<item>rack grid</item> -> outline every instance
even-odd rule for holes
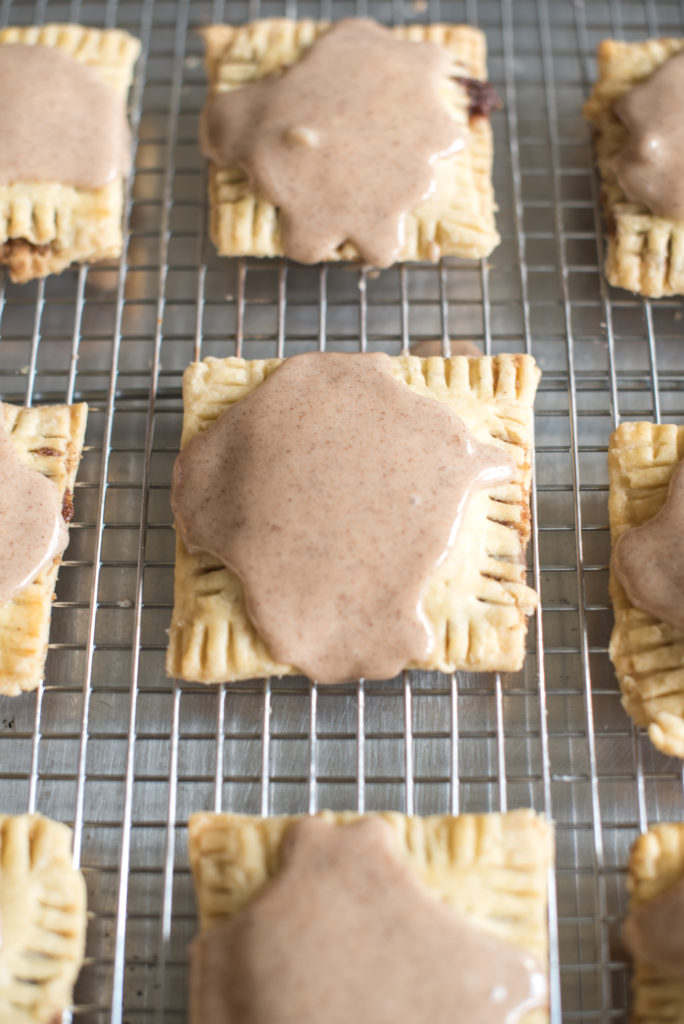
[[[580,109],[593,77],[595,46],[604,36],[682,35],[684,12],[681,2],[561,0],[293,0],[62,2],[2,0],[0,24],[66,20],[130,30],[144,42],[129,106],[136,143],[136,171],[127,200],[128,242],[118,267],[74,269],[40,283],[0,286],[0,395],[20,404],[85,400],[91,410],[76,494],[76,515],[57,590],[45,684],[37,693],[0,701],[0,808],[7,812],[40,811],[74,824],[74,859],[86,872],[90,912],[87,962],[76,991],[77,1024],[128,1024],[185,1019],[187,946],[196,926],[187,862],[186,822],[195,809],[221,809],[266,814],[333,808],[394,809],[423,813],[495,810],[531,805],[557,821],[557,870],[551,881],[552,1015],[554,1022],[624,1019],[629,983],[619,939],[627,851],[636,834],[658,819],[683,818],[682,765],[659,754],[624,715],[606,651],[612,618],[607,597],[607,440],[620,418],[682,420],[682,307],[679,300],[645,301],[607,286],[601,272],[601,232],[589,133]],[[167,490],[181,429],[181,374],[191,360],[208,355],[286,356],[309,349],[402,351],[410,342],[432,337],[475,339],[487,353],[531,351],[544,372],[536,409],[537,437],[530,576],[543,601],[531,624],[525,670],[511,676],[407,674],[391,682],[325,690],[297,678],[209,689],[167,680],[163,665],[172,594],[173,534]],[[505,104],[495,117],[495,179],[502,242],[488,262],[409,265],[374,274],[352,267],[304,268],[284,261],[220,260],[206,237],[205,174],[195,139],[205,85],[197,26],[283,14],[324,19],[367,14],[383,22],[439,20],[477,24],[488,34],[490,74]]]

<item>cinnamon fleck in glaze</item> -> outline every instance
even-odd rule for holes
[[[97,189],[129,171],[130,161],[130,139],[123,100],[92,68],[52,46],[9,44],[0,47],[0,184],[44,182],[55,182],[84,189]]]
[[[632,604],[650,613],[654,617],[684,630],[684,549],[681,542],[684,532],[684,460],[677,466],[672,476],[665,503],[655,516],[647,522],[626,531],[619,537],[612,554],[611,565]]]
[[[615,104],[615,113],[629,130],[628,140],[615,159],[615,168],[618,180],[630,200],[642,203],[658,216],[684,221],[684,176],[681,171],[684,158],[684,121],[679,103],[684,90],[684,52],[669,58],[648,78],[624,94]]]
[[[397,40],[389,31],[366,19],[349,19],[336,24],[313,44],[301,59],[284,72],[209,98],[202,118],[201,139],[203,153],[222,167],[242,167],[254,188],[281,210],[285,254],[305,264],[327,259],[345,242],[352,241],[364,261],[380,268],[393,264],[401,249],[404,216],[434,189],[433,162],[465,145],[464,124],[459,124],[449,111],[445,97],[450,87],[451,60],[446,50],[433,43]]]
[[[346,826],[335,826],[314,818],[292,824],[281,871],[254,900],[228,923],[203,931],[193,943],[191,954],[191,1022],[195,1024],[327,1024],[349,1024],[350,1020],[378,1024],[433,1024],[457,1020],[475,1024],[515,1024],[526,1011],[545,1004],[546,982],[539,965],[524,951],[492,935],[438,899],[397,855],[389,826],[379,818],[367,818]]]
[[[67,527],[62,514],[62,498],[55,484],[39,472],[30,468],[21,460],[5,426],[4,412],[0,403],[0,548],[2,555],[0,562],[0,603],[8,601],[29,585],[46,566],[65,549],[68,539]]]
[[[181,452],[174,469],[171,498],[177,527],[190,553],[209,552],[240,577],[250,618],[274,660],[294,666],[320,683],[337,683],[359,678],[390,678],[409,663],[426,661],[434,641],[422,613],[421,600],[428,581],[452,544],[468,499],[475,490],[506,481],[512,474],[513,462],[504,450],[478,441],[453,411],[435,399],[417,394],[392,376],[392,360],[384,354],[351,355],[312,353],[286,359],[257,389],[225,412],[208,431],[194,437]]]

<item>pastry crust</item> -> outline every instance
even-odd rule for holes
[[[515,475],[511,482],[479,491],[469,500],[454,547],[435,572],[425,595],[423,609],[435,635],[435,645],[428,661],[406,667],[448,672],[460,669],[475,671],[515,671],[521,668],[525,655],[526,617],[536,608],[537,594],[526,585],[525,550],[529,537],[529,495],[531,480],[532,404],[540,374],[532,358],[524,355],[504,355],[491,358],[454,358],[402,356],[392,359],[394,376],[416,392],[451,406],[478,439],[508,451],[515,464]],[[175,599],[167,660],[167,673],[187,680],[209,683],[234,681],[262,676],[300,674],[293,666],[274,663],[247,615],[239,578],[210,555],[190,555],[178,535],[176,542]],[[259,385],[282,361],[277,359],[253,361],[209,358],[186,369],[183,386],[184,414],[181,448],[197,433],[207,429],[224,411]]]
[[[601,179],[601,197],[607,229],[607,244],[605,270],[609,283],[646,296],[655,297],[684,293],[684,223],[656,216],[644,205],[629,200],[618,182],[613,166],[614,158],[627,139],[628,133],[613,111],[614,102],[631,88],[648,77],[670,57],[684,49],[684,38],[664,38],[632,43],[606,39],[598,47],[598,79],[584,109],[584,116],[593,124],[597,158]]]
[[[630,907],[635,907],[658,895],[684,875],[684,823],[663,823],[655,826],[636,840],[632,847],[629,861],[628,888],[630,892]],[[650,965],[635,960],[632,981],[633,1001],[631,1019],[634,1024],[672,1024],[684,1020],[684,978],[665,973]]]
[[[120,256],[122,246],[123,178],[119,177],[100,189],[86,190],[55,182],[39,183],[18,182],[0,186],[0,262],[8,265],[11,279],[18,283],[61,271],[74,262],[91,262]],[[90,66],[125,99],[132,80],[134,66],[140,51],[140,42],[125,32],[118,30],[100,30],[67,24],[48,24],[43,26],[13,27],[0,30],[0,45],[15,44],[53,46],[77,60]]]
[[[53,1024],[71,1003],[74,984],[83,961],[86,929],[86,888],[82,875],[71,864],[71,832],[66,826],[37,815],[10,816],[0,815],[0,919],[2,923],[2,943],[0,947],[0,1018],[4,1024]]]
[[[609,587],[616,619],[610,641],[609,653],[620,683],[623,706],[637,724],[647,729],[650,740],[666,754],[684,758],[684,632],[633,606],[611,567]],[[652,518],[664,504],[671,476],[678,463],[684,456],[684,426],[631,422],[621,424],[611,437],[609,447],[609,507],[611,539],[613,547],[623,532]]]
[[[0,407],[0,415],[4,412],[6,426],[19,454],[25,463],[54,481],[61,493],[64,509],[70,519],[75,478],[83,444],[87,415],[87,405],[83,404],[21,408],[5,404]],[[61,556],[59,556],[27,587],[9,601],[0,604],[0,694],[11,696],[36,688],[42,679],[47,647],[52,602]]]
[[[398,260],[437,260],[443,254],[477,259],[488,255],[500,240],[494,222],[495,203],[491,178],[493,149],[491,128],[488,117],[468,117],[469,98],[465,87],[453,80],[445,94],[445,102],[468,133],[468,144],[458,154],[437,161],[435,193],[407,214],[405,221],[405,242]],[[242,26],[214,25],[203,30],[209,86],[211,92],[229,91],[278,71],[297,61],[330,23],[307,20],[265,19]],[[210,221],[211,238],[221,256],[247,255],[268,257],[283,256],[278,210],[253,192],[242,169],[221,169],[210,163],[209,177]],[[415,41],[431,41],[444,47],[453,58],[457,76],[486,80],[486,38],[478,29],[461,25],[413,25],[391,29],[397,38]],[[351,243],[346,243],[330,258],[345,260],[358,260],[358,252]]]
[[[548,962],[547,877],[553,861],[553,836],[550,824],[530,810],[518,810],[505,814],[411,817],[388,811],[377,815],[390,824],[400,854],[429,888],[439,894],[444,902],[471,917],[482,928],[531,952],[543,966]],[[189,854],[195,885],[202,930],[225,922],[249,902],[279,870],[284,837],[297,817],[262,818],[232,814],[198,813],[189,820]],[[359,818],[356,813],[323,811],[318,816],[341,827]],[[524,1015],[520,1024],[543,1024],[549,1019],[548,1010],[541,1008]]]

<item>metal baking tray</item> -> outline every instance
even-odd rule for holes
[[[137,141],[136,171],[127,201],[128,242],[118,268],[83,268],[19,288],[3,278],[0,290],[0,394],[14,403],[87,401],[91,409],[69,548],[58,582],[45,684],[36,694],[0,701],[0,809],[9,812],[40,811],[74,825],[74,857],[86,874],[91,915],[86,964],[76,991],[77,1024],[129,1024],[185,1020],[187,945],[196,925],[186,846],[186,819],[198,808],[269,814],[331,808],[396,809],[414,813],[487,811],[530,805],[557,821],[557,868],[550,891],[553,1022],[624,1019],[629,981],[619,942],[627,851],[639,830],[660,819],[683,817],[682,765],[659,754],[625,716],[607,654],[611,617],[607,596],[607,440],[620,418],[681,420],[684,365],[681,301],[651,302],[608,288],[601,273],[600,220],[589,133],[580,109],[594,74],[594,47],[603,37],[683,33],[681,3],[577,0],[425,0],[196,2],[164,0],[59,3],[2,0],[1,24],[66,20],[128,29],[144,42],[129,108]],[[537,438],[529,580],[541,591],[542,607],[531,623],[525,670],[513,676],[407,674],[391,683],[324,690],[298,679],[213,688],[176,683],[164,676],[164,654],[171,607],[174,542],[167,490],[181,428],[181,373],[190,360],[211,354],[263,357],[319,348],[399,352],[409,341],[448,336],[477,340],[488,353],[529,351],[545,371],[536,407]],[[197,26],[283,14],[324,19],[366,13],[384,22],[439,20],[476,23],[488,34],[490,74],[505,104],[493,120],[496,139],[495,178],[502,243],[487,262],[411,265],[369,275],[353,267],[304,268],[281,261],[218,260],[206,235],[205,173],[195,140],[205,84]]]

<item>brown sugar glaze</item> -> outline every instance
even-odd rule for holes
[[[654,617],[684,630],[684,551],[682,547],[684,532],[684,460],[677,466],[672,476],[665,503],[655,516],[645,523],[624,532],[618,539],[612,555],[611,566],[634,606],[648,612]]]
[[[387,30],[365,19],[350,19],[340,22],[316,40],[302,58],[284,72],[208,98],[202,119],[201,142],[203,153],[222,167],[243,167],[253,187],[281,210],[284,252],[301,263],[313,263],[329,258],[344,242],[352,241],[364,261],[380,268],[394,263],[401,248],[404,216],[433,190],[433,161],[464,146],[465,131],[450,113],[444,97],[452,64],[448,52],[434,43],[399,41]]]
[[[56,557],[65,549],[68,539],[67,527],[62,514],[62,498],[55,484],[39,472],[28,467],[20,458],[6,428],[3,410],[0,403],[0,548],[3,554],[0,564],[0,603],[6,602],[18,594]]]
[[[229,922],[200,933],[191,949],[191,1024],[347,1024],[354,1020],[376,1024],[435,1024],[455,1020],[476,1024],[514,1024],[526,1010],[546,1003],[546,981],[538,963],[525,951],[485,931],[470,919],[445,904],[422,883],[410,865],[398,857],[389,825],[376,817],[339,827],[313,818],[294,823],[288,832],[281,870],[253,900]]]
[[[240,576],[250,617],[274,660],[294,666],[320,683],[337,683],[359,678],[389,679],[409,663],[425,661],[434,643],[420,606],[425,586],[452,544],[469,495],[476,489],[506,481],[512,474],[513,462],[505,451],[479,442],[450,408],[430,397],[419,395],[392,376],[392,359],[381,353],[351,355],[312,353],[289,358],[249,395],[225,412],[209,430],[193,438],[182,451],[174,468],[171,497],[176,524],[190,553],[210,552]]]
[[[656,896],[633,907],[630,911],[623,927],[623,940],[633,958],[668,973],[672,973],[684,978],[684,877]]]
[[[128,171],[130,163],[130,139],[123,100],[93,69],[54,47],[35,45],[12,44],[0,46],[0,184],[54,182],[83,189],[97,189]]]
[[[614,111],[629,131],[628,141],[615,159],[615,168],[618,180],[630,200],[642,203],[655,215],[684,221],[684,176],[681,171],[684,160],[684,121],[679,103],[684,90],[684,52],[668,59],[647,79],[624,94],[615,104]]]

